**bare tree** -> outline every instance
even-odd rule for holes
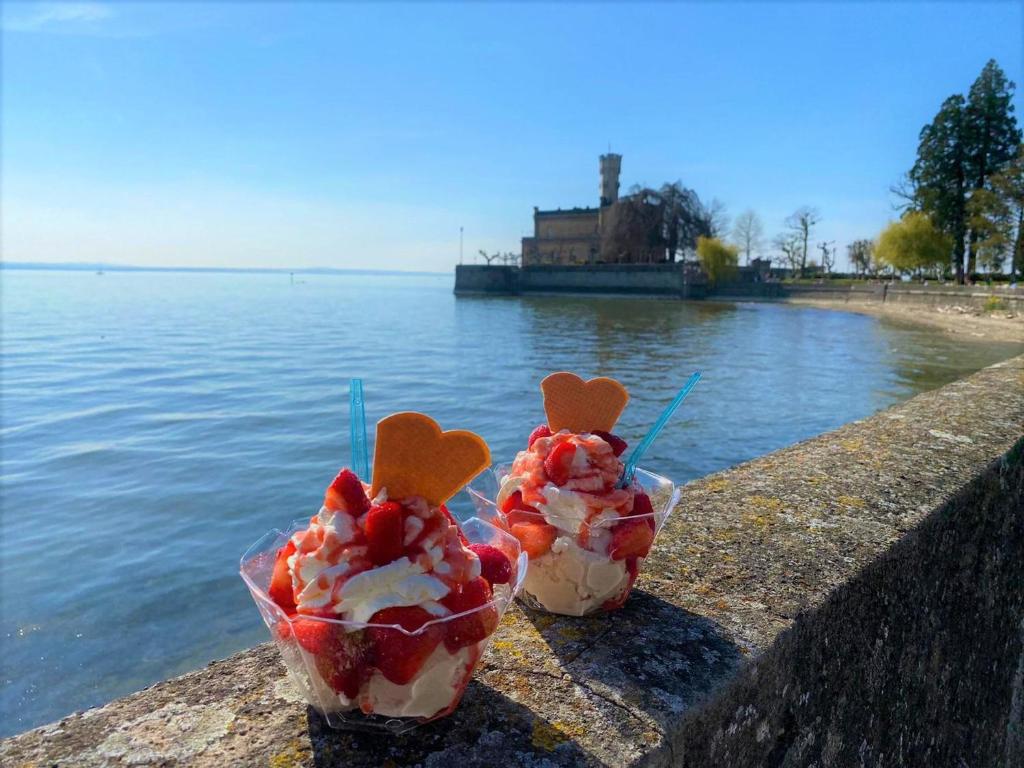
[[[752,253],[756,253],[760,251],[763,235],[763,225],[758,215],[751,208],[738,215],[733,227],[733,240],[745,257],[745,264],[749,265]]]
[[[817,246],[821,254],[821,265],[823,270],[826,275],[830,274],[832,269],[835,265],[836,252],[835,241],[829,241],[825,242],[819,242]]]
[[[807,266],[809,238],[814,227],[820,222],[820,214],[815,208],[808,206],[803,206],[798,209],[785,220],[786,227],[799,238],[801,246],[799,268],[801,277],[803,276]]]
[[[857,274],[867,274],[872,266],[872,257],[874,246],[873,240],[865,239],[859,239],[850,243],[847,247],[849,261]]]
[[[780,254],[782,262],[787,265],[795,276],[806,263],[806,259],[803,255],[802,244],[800,237],[794,233],[789,232],[778,234],[773,240],[773,245]]]
[[[725,203],[714,197],[705,208],[707,222],[711,237],[721,239],[725,239],[729,230],[730,218],[727,212]]]
[[[502,252],[497,252],[490,254],[479,248],[478,253],[489,266],[494,262],[500,262],[506,265],[517,263],[519,256],[511,252],[500,253]]]
[[[899,178],[889,189],[890,193],[895,197],[895,202],[892,203],[892,208],[901,213],[915,207],[917,200],[915,186],[908,173],[904,173]]]

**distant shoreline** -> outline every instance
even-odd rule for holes
[[[0,270],[87,272],[160,272],[205,273],[288,274],[315,275],[366,275],[389,276],[450,276],[450,272],[328,268],[323,267],[287,268],[259,267],[199,267],[177,266],[154,266],[77,262],[10,262],[0,261]]]

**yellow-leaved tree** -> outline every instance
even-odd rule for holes
[[[899,220],[888,225],[880,234],[875,249],[875,256],[882,263],[901,273],[920,272],[934,269],[940,271],[946,265],[951,263],[953,243],[949,237],[934,226],[928,215],[920,212],[910,212]]]
[[[732,279],[736,273],[738,262],[738,248],[723,242],[717,238],[712,238],[700,236],[697,242],[697,253],[699,261],[711,284],[713,285]]]

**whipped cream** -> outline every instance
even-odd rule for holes
[[[461,692],[484,643],[460,649],[455,655],[448,652],[442,642],[424,663],[420,672],[406,685],[396,685],[377,671],[361,688],[355,698],[350,699],[342,693],[335,693],[316,671],[315,662],[306,666],[311,673],[308,679],[314,699],[325,712],[344,712],[359,709],[369,714],[391,717],[430,717],[450,706]],[[307,680],[299,679],[300,688],[305,691]]]
[[[406,685],[396,685],[377,671],[359,693],[358,702],[361,708],[374,714],[395,717],[430,717],[451,705],[461,690],[475,660],[476,646],[460,649],[456,654],[450,654],[442,642],[425,662],[419,674]],[[339,694],[339,700],[345,699],[344,694]]]
[[[579,494],[574,491],[561,488],[551,483],[547,483],[541,491],[547,503],[538,504],[537,508],[549,524],[554,526],[563,532],[575,537],[579,534],[581,526],[585,521],[589,511],[585,501]]]
[[[343,584],[339,593],[341,601],[335,609],[340,611],[345,619],[366,624],[374,614],[385,608],[420,605],[434,615],[442,615],[448,611],[435,602],[448,594],[449,588],[440,579],[425,573],[421,565],[410,561],[406,556],[387,564],[352,576]]]
[[[332,602],[332,591],[336,581],[353,568],[354,562],[367,554],[367,547],[345,546],[353,541],[355,533],[354,522],[350,515],[322,507],[307,529],[295,535],[292,540],[296,545],[296,551],[288,560],[288,565],[296,582],[304,586],[296,596],[296,604],[301,612],[318,612]],[[341,547],[345,547],[339,555],[337,550]]]
[[[524,583],[524,590],[539,602],[546,610],[563,614],[581,616],[600,608],[604,602],[618,596],[629,587],[629,574],[624,561],[610,559],[606,554],[601,554],[579,547],[574,540],[566,536],[558,536],[552,546],[551,551],[530,561]]]
[[[378,610],[394,607],[419,606],[438,618],[449,613],[438,601],[449,593],[451,580],[473,580],[481,574],[479,560],[470,552],[463,552],[452,527],[446,525],[423,539],[415,559],[405,556],[378,568],[369,560],[369,549],[351,514],[322,507],[306,529],[293,534],[292,541],[296,549],[287,561],[295,590],[295,602],[299,612],[339,615],[345,619],[366,624]],[[403,545],[409,547],[426,528],[425,520],[437,513],[422,498],[412,498],[404,501],[411,513],[404,521]]]

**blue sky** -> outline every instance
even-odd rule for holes
[[[448,270],[458,259],[458,231],[464,226],[467,259],[478,250],[515,250],[532,225],[532,208],[595,204],[597,197],[597,156],[610,147],[623,155],[623,186],[680,179],[706,199],[721,198],[733,215],[749,207],[761,214],[769,238],[792,210],[807,203],[822,211],[816,239],[839,241],[874,235],[893,215],[888,187],[912,164],[919,130],[951,92],[965,92],[988,58],[997,59],[1012,79],[1021,80],[1024,19],[1020,3],[839,3],[478,4],[8,3],[3,8],[2,141],[3,259],[40,261],[97,260],[153,265],[320,266]]]

